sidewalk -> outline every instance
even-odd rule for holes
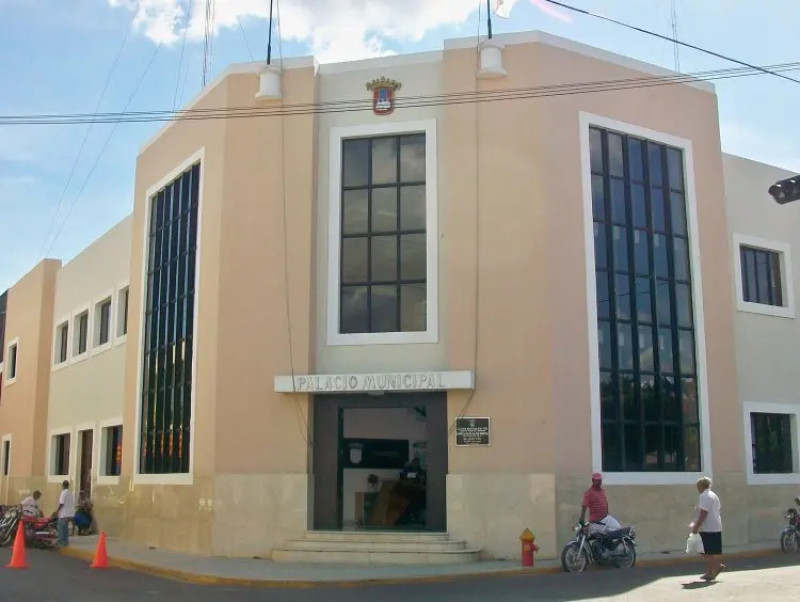
[[[110,566],[197,584],[260,587],[351,587],[361,585],[390,584],[408,582],[450,581],[455,579],[501,577],[518,575],[561,573],[560,559],[537,560],[535,568],[522,569],[519,561],[489,561],[463,565],[371,566],[275,563],[265,559],[209,557],[158,550],[107,538],[107,549]],[[668,553],[655,553],[641,554],[637,559],[637,567],[693,562],[700,563],[698,556],[688,556],[682,550]],[[730,548],[725,551],[726,560],[764,556],[781,553],[776,541]],[[70,537],[70,547],[61,550],[60,554],[91,561],[97,544],[98,536]]]

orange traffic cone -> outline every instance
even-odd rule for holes
[[[93,562],[90,566],[90,568],[108,568],[108,562],[106,546],[106,535],[104,531],[101,531],[98,542]]]
[[[7,568],[19,569],[30,568],[26,561],[24,527],[22,521],[20,521],[14,543],[13,548],[12,556]]]

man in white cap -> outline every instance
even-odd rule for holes
[[[587,509],[589,513],[589,522],[592,523],[591,528],[591,532],[596,533],[601,533],[618,529],[621,527],[620,523],[613,517],[609,515],[609,506],[605,490],[602,487],[602,474],[598,472],[592,473],[592,486],[584,492],[580,519],[582,523],[585,519]]]

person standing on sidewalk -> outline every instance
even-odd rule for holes
[[[698,510],[698,516],[690,525],[692,532],[701,536],[706,560],[706,572],[700,578],[712,582],[725,567],[721,562],[722,558],[722,537],[721,504],[719,498],[711,489],[711,478],[703,477],[697,480],[697,489],[699,493]]]
[[[58,543],[59,547],[67,547],[69,543],[69,523],[74,517],[74,497],[72,493],[69,489],[69,480],[64,480],[62,484],[62,489],[59,499],[59,506],[53,516],[58,518]]]

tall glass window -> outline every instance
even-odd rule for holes
[[[693,305],[682,149],[596,128],[590,128],[591,167],[601,401],[603,468],[607,471],[700,471],[700,440]]]
[[[426,205],[425,134],[404,135],[343,140],[343,148],[341,201],[342,205],[340,273],[340,333],[417,332],[426,330]]]
[[[200,167],[197,163],[151,197],[147,265],[147,282],[144,318],[144,341],[139,473],[184,473],[189,472],[193,341],[197,226]]]

